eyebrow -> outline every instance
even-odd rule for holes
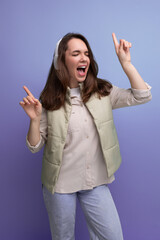
[[[74,50],[74,51],[71,52],[73,53],[80,53],[82,51],[78,50]],[[88,49],[87,51],[86,49],[85,53],[89,53]]]

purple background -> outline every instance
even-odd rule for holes
[[[66,33],[72,31],[79,32],[85,35],[90,43],[99,66],[99,76],[109,80],[115,85],[126,88],[130,86],[127,78],[123,72],[116,56],[111,36],[112,32],[116,32],[117,38],[125,38],[132,43],[131,55],[132,61],[146,82],[152,86],[152,101],[144,105],[114,110],[114,117],[120,144],[123,162],[116,174],[116,181],[109,186],[114,199],[121,219],[125,240],[160,240],[160,192],[159,188],[160,176],[160,158],[159,154],[160,142],[160,118],[159,87],[160,65],[159,61],[160,51],[159,43],[160,35],[159,25],[160,21],[159,11],[160,7],[159,1],[136,0],[132,1],[83,0],[79,1],[73,0],[64,1],[20,0],[0,0],[0,23],[1,27],[0,48],[0,70],[1,88],[0,101],[1,105],[0,144],[1,151],[0,164],[0,240],[34,240],[51,239],[47,214],[43,202],[41,187],[41,173],[42,151],[36,154],[31,154],[25,145],[25,137],[28,130],[29,120],[27,116],[19,105],[19,101],[26,95],[21,86],[27,85],[34,95],[38,97],[46,81],[56,42]],[[77,203],[76,232],[77,240],[83,239],[88,240],[89,236],[84,217],[78,202]]]

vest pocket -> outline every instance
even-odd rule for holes
[[[48,137],[46,145],[44,151],[44,156],[45,160],[51,163],[52,164],[60,165],[62,159],[62,155],[64,143],[60,137],[50,135],[49,133],[48,136]]]
[[[106,158],[107,167],[108,171],[108,175],[111,176],[117,171],[121,163],[121,159],[120,150],[118,145],[114,146],[113,148],[109,149],[105,152]]]

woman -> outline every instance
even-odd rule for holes
[[[57,44],[54,56],[46,84],[40,96],[39,102],[25,86],[24,88],[28,96],[24,98],[20,104],[23,108],[30,118],[30,125],[27,137],[27,145],[32,152],[38,152],[45,143],[43,158],[42,173],[43,195],[49,218],[50,226],[53,240],[73,240],[74,236],[76,205],[76,197],[78,198],[84,213],[91,239],[119,240],[123,239],[121,226],[116,208],[107,185],[114,180],[114,173],[119,168],[121,161],[120,151],[112,114],[112,109],[133,105],[141,104],[147,102],[151,99],[150,86],[145,83],[135,68],[131,63],[130,53],[131,43],[121,39],[119,44],[114,33],[112,35],[117,55],[124,71],[128,77],[131,85],[131,89],[122,89],[112,85],[110,82],[97,78],[98,71],[98,67],[95,61],[89,44],[85,37],[80,34],[69,33],[62,38]]]

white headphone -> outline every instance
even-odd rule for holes
[[[58,69],[58,65],[57,61],[58,57],[58,50],[59,44],[62,39],[61,39],[57,42],[54,54],[54,66],[57,71]]]

